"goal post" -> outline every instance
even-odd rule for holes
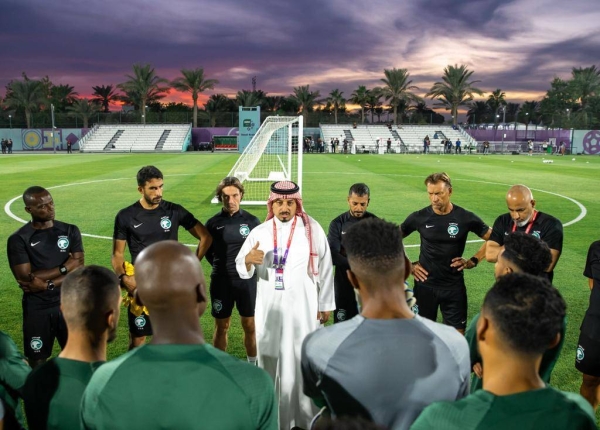
[[[270,183],[282,180],[289,180],[297,183],[302,193],[302,162],[303,140],[303,116],[269,116],[264,121],[227,176],[233,176],[239,179],[244,187],[244,197],[241,203],[247,205],[262,205],[266,204],[270,191]],[[213,197],[212,203],[218,203],[217,197]]]

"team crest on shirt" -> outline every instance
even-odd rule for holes
[[[542,232],[538,231],[534,231],[532,232],[532,236],[533,236],[541,240],[541,236],[540,233]]]
[[[240,227],[239,232],[244,238],[248,236],[250,232],[250,229],[248,225],[246,224],[241,224]]]
[[[33,351],[40,351],[43,345],[43,343],[40,337],[32,337],[32,338],[30,342],[30,346]]]
[[[346,319],[346,311],[343,309],[339,309],[337,313],[337,317],[338,321],[345,321]]]
[[[134,323],[139,329],[143,328],[146,324],[147,323],[145,318],[144,315],[139,315],[141,316],[136,317],[134,321]]]
[[[160,226],[166,231],[167,231],[171,228],[172,224],[170,219],[168,218],[170,217],[164,216],[166,217],[162,217],[160,221]]]
[[[455,237],[459,232],[459,228],[457,224],[455,223],[450,223],[447,230],[450,236],[451,237]]]
[[[213,307],[216,313],[218,313],[222,310],[223,306],[221,301],[219,300],[214,300],[213,305]]]
[[[69,247],[69,240],[67,236],[59,236],[57,243],[58,248],[64,251],[65,250]]]
[[[580,344],[577,349],[576,356],[577,361],[582,361],[584,358],[584,349],[583,349]]]

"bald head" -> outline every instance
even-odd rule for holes
[[[176,241],[169,240],[156,243],[143,250],[136,259],[136,271],[135,275],[137,286],[137,292],[142,302],[149,310],[155,323],[154,313],[184,314],[189,311],[198,312],[198,303],[204,303],[201,314],[206,306],[205,282],[198,259],[190,249]]]
[[[525,226],[530,220],[534,210],[535,204],[531,190],[526,185],[514,185],[509,190],[506,197],[507,207],[514,222],[520,227]]]

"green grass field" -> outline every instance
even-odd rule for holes
[[[568,331],[562,355],[553,373],[553,384],[560,389],[578,392],[581,376],[574,368],[574,358],[580,323],[588,304],[589,291],[582,273],[589,243],[600,238],[599,224],[600,203],[594,195],[600,175],[600,157],[577,156],[575,162],[569,157],[554,157],[554,164],[542,164],[542,157],[458,155],[331,155],[307,154],[304,160],[304,204],[307,211],[327,230],[330,221],[346,209],[346,192],[353,182],[366,182],[372,190],[370,211],[389,221],[400,223],[410,213],[429,204],[423,181],[428,174],[437,171],[448,171],[453,181],[454,191],[452,201],[474,212],[491,225],[499,214],[506,212],[504,197],[509,185],[522,182],[533,189],[538,209],[558,217],[566,225],[563,253],[556,268],[554,282],[568,303]],[[234,154],[195,154],[57,155],[14,154],[0,157],[0,173],[4,185],[0,193],[2,207],[27,220],[20,198],[8,205],[10,200],[21,195],[28,186],[39,185],[50,189],[55,201],[57,219],[78,225],[83,233],[111,237],[116,211],[139,199],[134,175],[141,166],[154,164],[165,174],[164,198],[182,204],[204,222],[220,208],[209,203],[215,186],[230,170],[237,158]],[[9,333],[18,345],[22,345],[20,293],[4,256],[1,260],[0,329]],[[484,262],[475,269],[467,272],[466,279],[469,296],[469,317],[477,312],[486,291],[493,282],[493,265]],[[110,266],[111,240],[85,236],[86,263]],[[228,352],[240,358],[244,357],[239,319],[234,315]],[[109,359],[125,353],[127,345],[127,319],[122,317],[117,340],[109,348]],[[4,242],[21,224],[3,212],[0,233]],[[410,259],[417,259],[419,236],[414,234],[405,240]],[[208,311],[201,320],[206,339],[212,340],[213,322]],[[266,207],[247,208],[262,220],[266,214]],[[469,258],[482,243],[469,243],[464,255]],[[194,239],[186,231],[180,231],[180,241],[194,244]],[[582,210],[573,200],[579,202],[587,212],[581,220]],[[204,274],[209,276],[209,266],[203,261]]]

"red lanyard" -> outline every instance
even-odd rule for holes
[[[274,247],[274,258],[273,263],[275,267],[281,269],[285,266],[288,254],[296,224],[297,220],[297,216],[294,216],[294,222],[293,220],[291,231],[287,243],[287,247],[283,256],[280,261],[278,258],[277,236],[277,232],[275,220],[273,218],[273,225]]]
[[[532,228],[534,222],[539,212],[536,210],[534,210],[531,218],[529,222],[525,231],[525,234],[529,234]],[[512,230],[512,232],[515,232],[517,228],[517,224],[518,223],[514,222]]]

